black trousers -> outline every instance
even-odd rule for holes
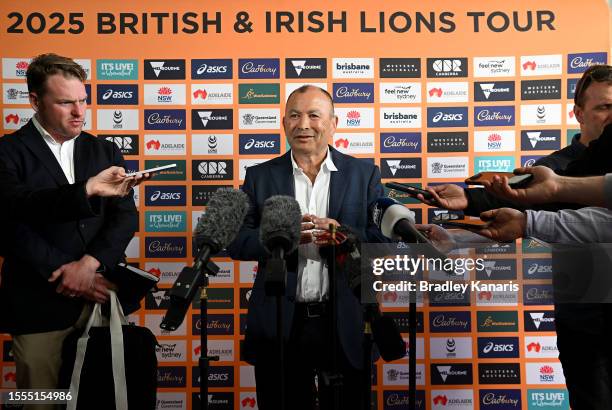
[[[308,317],[304,304],[297,304],[289,340],[285,349],[285,410],[307,410],[316,409],[317,403],[320,410],[334,410],[334,389],[325,385],[323,374],[332,370],[332,350],[330,313],[328,308],[320,317]],[[280,383],[277,346],[258,347],[255,371],[258,406],[260,410],[276,410],[281,408],[279,389]],[[340,347],[337,353],[340,373],[343,377],[343,384],[340,388],[340,409],[358,410],[364,408],[362,401],[364,387],[362,386],[363,371],[354,369],[347,361]],[[363,343],[360,339],[354,343]]]
[[[570,406],[574,410],[609,410],[612,406],[612,347],[610,341],[612,337],[612,307],[608,304],[567,304],[556,306],[556,314],[555,323],[557,335],[557,345],[569,395]]]

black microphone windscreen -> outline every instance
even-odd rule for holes
[[[237,235],[247,213],[249,205],[248,197],[243,191],[229,188],[219,188],[211,197],[208,203],[206,210],[200,219],[195,229],[194,234],[198,247],[204,242],[216,248],[215,253],[226,247]]]
[[[296,249],[299,244],[300,237],[302,216],[299,204],[294,198],[288,196],[276,195],[265,200],[260,225],[260,235],[261,241],[265,249],[271,253],[273,246],[283,246],[285,253],[291,253]]]

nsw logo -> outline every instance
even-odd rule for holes
[[[138,85],[110,84],[99,84],[97,87],[97,101],[98,105],[138,105]]]
[[[333,97],[335,103],[374,103],[374,83],[333,83]]]
[[[280,154],[280,134],[239,134],[239,142],[240,146],[239,153],[242,155]]]
[[[468,107],[427,107],[428,127],[432,128],[445,127],[468,127]]]
[[[233,75],[233,65],[231,59],[191,59],[191,79],[231,79]]]
[[[239,79],[265,79],[280,78],[280,64],[279,59],[239,59]]]

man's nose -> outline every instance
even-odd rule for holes
[[[76,117],[80,117],[84,115],[86,108],[86,104],[83,104],[79,102],[77,102],[72,105],[72,115]]]
[[[303,129],[308,129],[310,128],[309,123],[309,119],[307,115],[302,115],[304,116],[300,116],[300,118],[298,122],[298,128]]]

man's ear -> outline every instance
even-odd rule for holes
[[[573,111],[577,121],[581,124],[585,123],[584,122],[584,120],[583,116],[584,112],[582,108],[575,104],[573,108]]]
[[[29,95],[29,100],[31,105],[35,112],[38,112],[39,108],[39,104],[40,102],[39,98],[36,93],[32,92],[30,92]]]

